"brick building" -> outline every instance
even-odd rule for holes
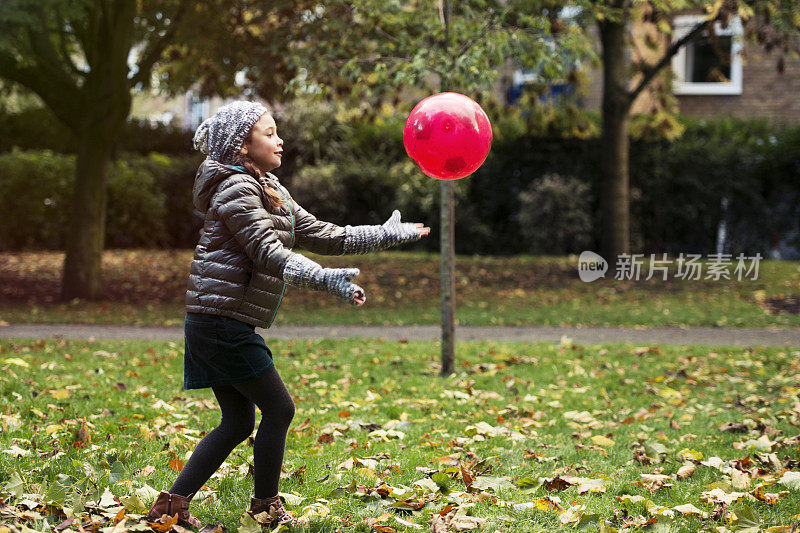
[[[745,40],[741,22],[736,20],[726,28],[716,27],[717,37],[712,40],[705,34],[685,47],[673,58],[671,67],[674,74],[671,90],[674,100],[673,110],[685,115],[700,118],[711,118],[717,116],[732,116],[740,118],[766,118],[775,123],[800,124],[800,59],[785,58],[783,71],[778,70],[778,53],[767,53],[760,44]],[[685,35],[701,19],[700,15],[684,14],[673,18],[673,36],[662,34],[651,24],[638,23],[632,28],[633,44],[631,51],[633,61],[643,58],[651,62],[662,54],[671,41]],[[588,73],[588,86],[584,88],[583,107],[599,111],[602,97],[602,70],[592,68]],[[653,92],[643,91],[634,104],[633,113],[649,112],[656,105]],[[653,88],[659,83],[664,84],[664,79],[656,79]],[[659,44],[656,48],[649,47],[647,42]]]

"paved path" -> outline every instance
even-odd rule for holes
[[[461,326],[456,328],[456,341],[483,341],[558,342],[564,334],[578,344],[629,342],[635,344],[649,344],[759,346],[783,346],[800,347],[800,328],[786,329],[756,329],[699,327],[695,328],[633,328],[611,327],[478,327]],[[19,324],[0,327],[0,338],[8,338],[137,339],[183,340],[183,327],[153,327],[47,324]],[[439,326],[274,326],[268,330],[257,328],[258,332],[267,339],[308,339],[331,338],[383,338],[387,340],[439,340],[441,335]]]

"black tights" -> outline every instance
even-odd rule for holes
[[[201,440],[179,474],[169,492],[185,496],[198,491],[217,469],[237,445],[249,437],[255,425],[255,415],[254,406],[258,406],[262,414],[254,445],[254,496],[259,499],[277,495],[287,431],[295,413],[294,403],[275,367],[268,373],[252,381],[233,385],[212,387],[222,412],[221,423]]]

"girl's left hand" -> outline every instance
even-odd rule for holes
[[[364,292],[359,290],[355,292],[354,296],[353,301],[357,306],[360,306],[364,304],[366,300],[366,296]]]
[[[416,230],[420,237],[428,235],[430,233],[430,229],[429,227],[425,227],[423,223],[414,223],[415,227]]]

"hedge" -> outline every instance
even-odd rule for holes
[[[201,158],[193,157],[171,157],[160,154],[144,156],[130,154],[113,162],[108,174],[108,194],[105,247],[163,247],[188,246],[197,235],[198,217],[192,214],[191,192],[195,170]],[[69,209],[74,181],[75,157],[47,150],[13,151],[0,155],[0,212],[6,214],[0,227],[0,249],[63,249],[68,230]]]
[[[766,254],[771,243],[781,238],[797,244],[800,205],[800,128],[776,129],[765,122],[736,120],[692,121],[683,118],[684,134],[674,140],[634,139],[631,146],[631,200],[632,250],[648,253],[714,253],[720,220],[724,220],[728,229],[727,253]],[[597,134],[597,118],[567,110],[553,119],[572,136],[559,136],[540,124],[543,116],[519,112],[507,113],[495,121],[495,140],[488,160],[472,177],[456,181],[456,251],[464,254],[577,253],[584,249],[596,249],[599,241],[598,209],[600,144]],[[402,141],[403,111],[394,109],[347,115],[331,107],[296,106],[278,114],[279,131],[285,142],[284,166],[274,171],[300,204],[320,218],[339,224],[381,224],[395,208],[401,210],[404,220],[426,222],[433,234],[408,248],[438,251],[439,182],[423,176],[404,153]],[[192,177],[203,156],[150,154],[122,152],[109,173],[108,247],[194,247],[202,220],[191,204]],[[1,248],[62,248],[74,167],[74,157],[45,150],[17,150],[0,155],[0,205],[8,215],[0,229]],[[551,133],[545,137],[527,132]]]

